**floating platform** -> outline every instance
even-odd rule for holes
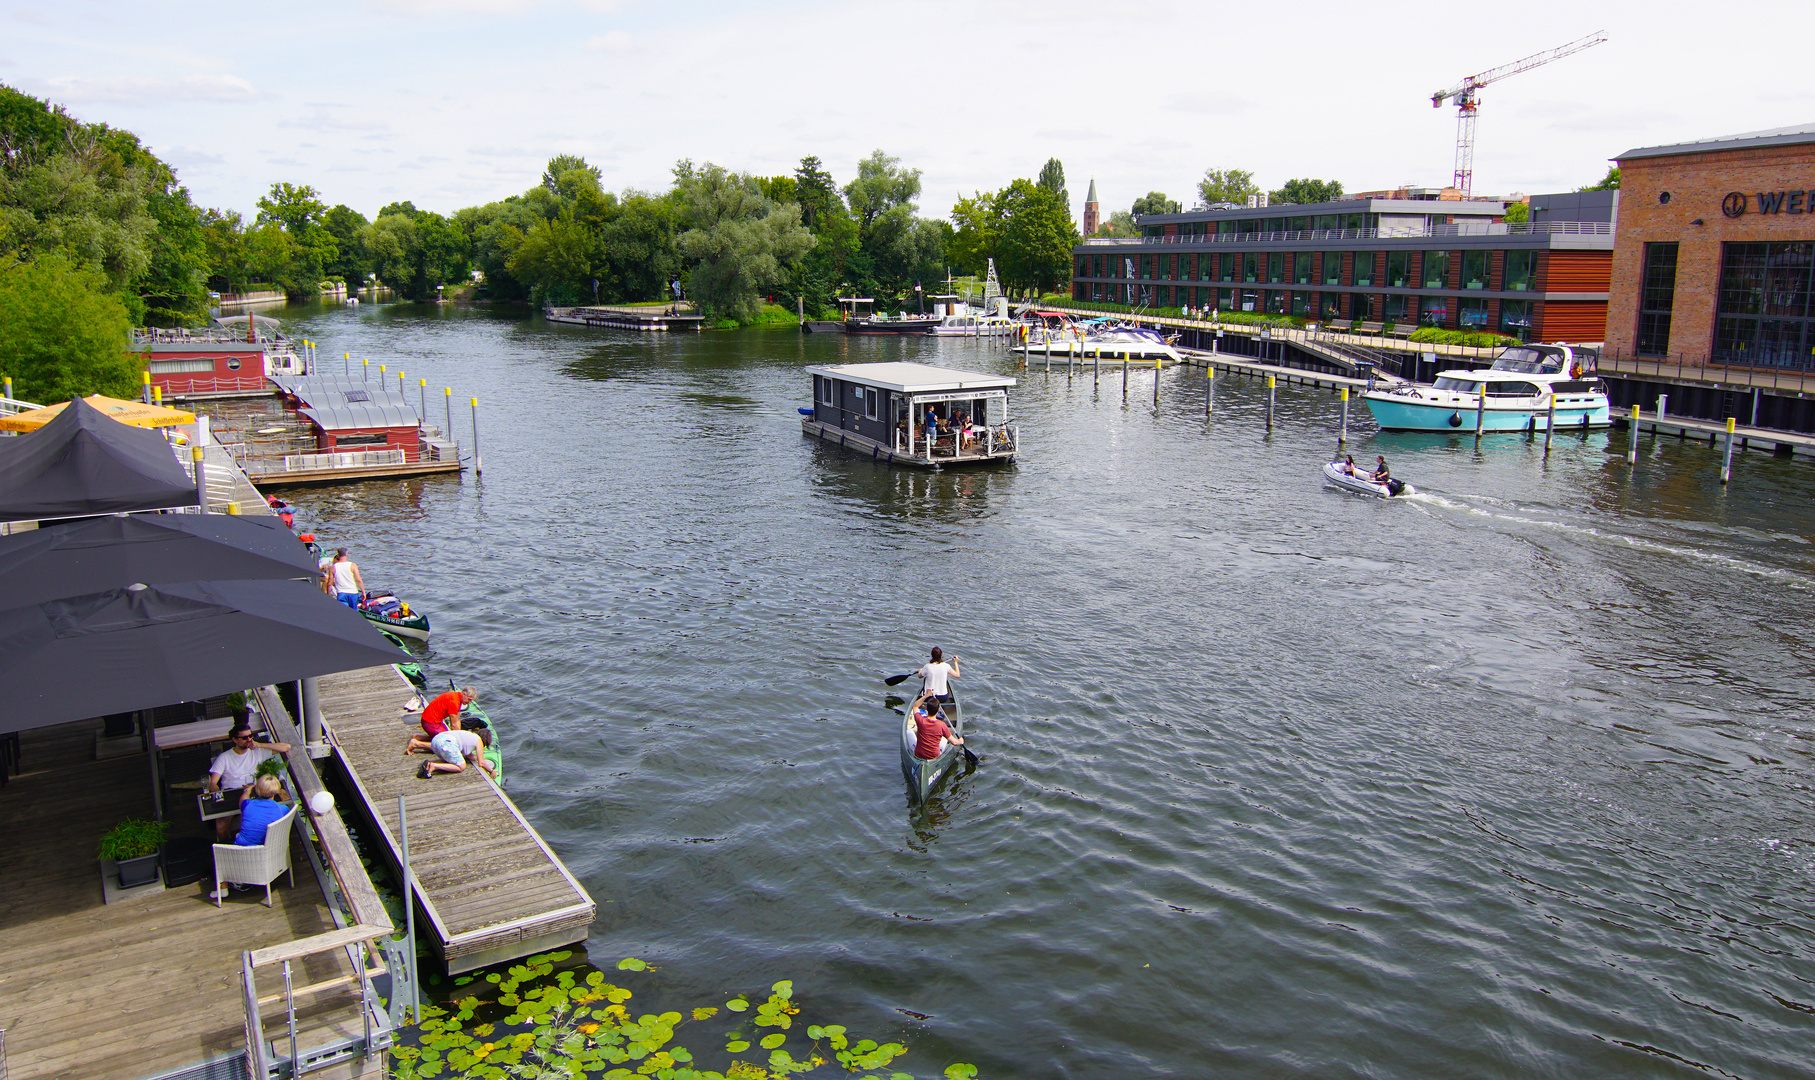
[[[543,314],[548,321],[600,328],[620,329],[645,332],[698,331],[703,329],[704,317],[694,313],[671,313],[665,308],[654,308],[603,306],[585,307],[544,307]]]
[[[405,796],[410,819],[410,855],[417,888],[418,927],[451,974],[505,962],[585,940],[597,909],[594,901],[503,792],[476,768],[423,781],[416,774],[427,755],[401,753],[410,734],[421,732],[416,714],[399,711],[414,691],[391,666],[321,676],[318,683],[323,721],[332,735],[334,761],[357,795],[358,811],[381,842],[382,854],[402,879],[397,797]]]
[[[246,474],[250,482],[265,488],[289,487],[377,479],[391,479],[460,472],[464,467],[459,461],[429,461],[425,462],[299,470],[259,472],[253,471]],[[257,462],[247,462],[251,468],[256,469]]]

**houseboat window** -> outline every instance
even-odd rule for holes
[[[227,361],[227,369],[236,371],[240,369],[242,365],[240,358],[236,357],[230,357]]]
[[[1446,284],[1449,260],[1449,251],[1425,251],[1423,255],[1423,269],[1422,280],[1424,288],[1443,288]]]
[[[336,446],[363,445],[380,445],[386,443],[388,438],[385,433],[379,433],[335,435]]]
[[[875,389],[871,388],[864,391],[866,414],[867,419],[874,420],[878,418],[878,393]]]
[[[1293,283],[1303,285],[1312,284],[1313,268],[1312,261],[1313,257],[1311,252],[1299,252],[1294,254],[1294,262]]]
[[[149,364],[149,371],[155,375],[214,371],[214,363],[211,359],[198,358],[194,359],[152,359]]]
[[[1407,287],[1409,275],[1409,251],[1388,252],[1386,263],[1386,287],[1401,288]]]
[[[1488,384],[1489,388],[1488,392],[1489,396],[1512,397],[1526,397],[1537,396],[1540,392],[1538,387],[1534,384],[1523,382],[1496,382]]]
[[[1373,252],[1356,252],[1353,256],[1352,286],[1372,286],[1374,282],[1375,259]]]
[[[1470,290],[1481,290],[1487,287],[1489,272],[1489,252],[1482,250],[1462,252],[1462,288]]]
[[[1505,256],[1503,289],[1513,291],[1530,291],[1533,285],[1535,253],[1530,251],[1506,251]]]
[[[1505,349],[1495,360],[1493,370],[1508,371],[1523,373],[1559,373],[1562,366],[1560,354],[1543,352],[1534,348],[1514,348]]]
[[[1435,389],[1457,392],[1473,393],[1477,392],[1478,383],[1468,379],[1455,378],[1446,376],[1437,378],[1434,385]]]

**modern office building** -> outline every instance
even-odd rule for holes
[[[1215,209],[1139,217],[1144,236],[1134,239],[1087,239],[1074,249],[1073,299],[1163,308],[1181,307],[1294,315],[1315,321],[1346,320],[1501,332],[1524,340],[1598,342],[1604,338],[1618,194],[1532,196],[1530,222],[1506,223],[1504,202],[1419,199],[1357,199],[1317,204]]]
[[[1811,274],[1815,267],[1815,190],[1800,188],[1801,180],[1815,181],[1815,123],[1635,150],[1619,154],[1624,208],[1615,252],[1607,343],[1613,355],[1683,358],[1686,362],[1808,368],[1815,365],[1815,304],[1811,304]]]

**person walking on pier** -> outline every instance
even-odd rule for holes
[[[328,571],[337,601],[352,609],[358,610],[365,588],[358,566],[348,558],[347,548],[337,549]]]

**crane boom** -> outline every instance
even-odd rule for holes
[[[1478,88],[1498,80],[1542,66],[1608,40],[1604,31],[1598,31],[1566,44],[1531,55],[1521,60],[1466,77],[1454,87],[1432,94],[1432,107],[1441,107],[1446,100],[1453,100],[1458,108],[1458,131],[1454,183],[1464,198],[1469,198],[1472,186],[1472,165],[1475,123],[1479,105]]]

